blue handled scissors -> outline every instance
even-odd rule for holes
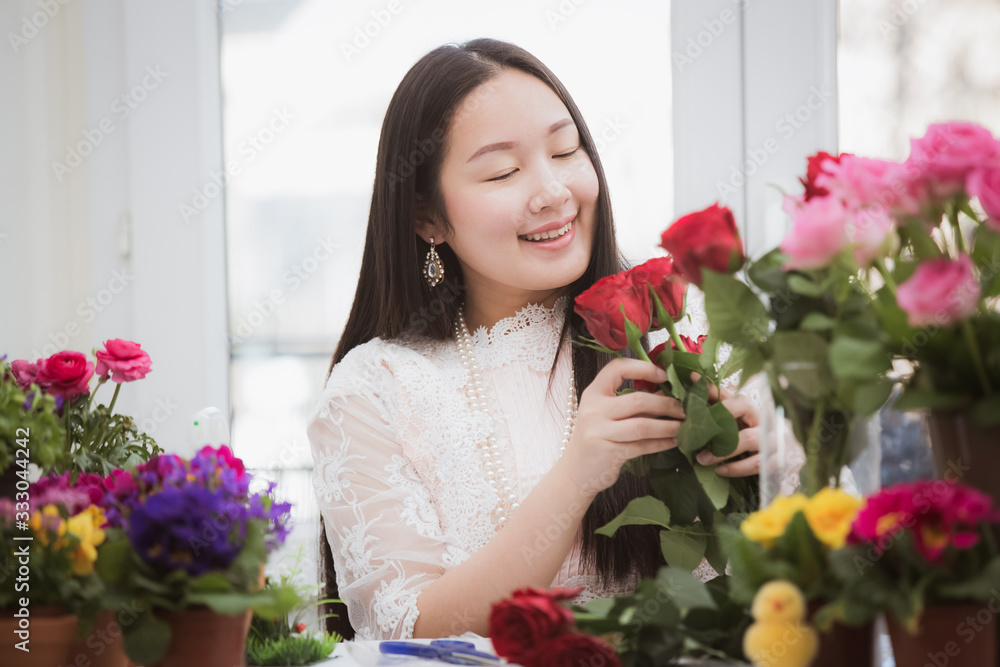
[[[495,655],[476,650],[475,645],[471,642],[456,640],[432,640],[429,645],[420,643],[403,641],[384,641],[379,644],[380,653],[387,654],[407,655],[430,660],[436,660],[452,664],[475,665],[501,665],[500,659]]]

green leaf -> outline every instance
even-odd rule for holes
[[[989,599],[1000,585],[1000,557],[994,557],[982,571],[968,579],[951,584],[942,584],[936,587],[935,592],[943,598],[961,600],[978,600]]]
[[[707,543],[706,535],[679,529],[661,530],[660,537],[661,549],[666,561],[670,566],[693,572],[699,565],[704,556]]]
[[[718,273],[705,269],[703,273],[703,283],[702,288],[705,294],[705,309],[710,329],[720,340],[734,345],[751,346],[768,332],[770,325],[770,318],[764,305],[748,286],[732,276]]]
[[[792,387],[808,399],[817,400],[828,394],[833,386],[833,375],[829,367],[828,347],[826,341],[815,333],[795,331],[783,331],[773,334],[772,345],[774,352],[774,362],[778,376],[784,376]]]
[[[739,443],[739,426],[736,419],[722,402],[709,405],[708,411],[720,430],[719,434],[713,437],[710,443],[710,449],[713,455],[720,457],[727,457],[735,452]]]
[[[785,257],[779,248],[775,248],[747,267],[747,274],[750,281],[760,289],[769,293],[777,293],[785,290],[788,285],[788,272],[781,266]]]
[[[124,632],[124,645],[127,655],[134,663],[142,665],[151,665],[157,663],[165,655],[171,639],[171,633],[169,625],[155,616],[149,608],[141,611]]]
[[[1000,234],[984,224],[976,228],[973,238],[973,247],[971,255],[974,262],[979,269],[980,277],[983,283],[982,296],[988,298],[1000,295]]]
[[[892,353],[880,341],[873,339],[862,339],[844,336],[835,336],[829,348],[830,360],[830,365],[835,376],[839,378],[853,378],[865,380],[872,379],[892,368]]]
[[[727,559],[722,549],[722,544],[717,532],[709,537],[707,541],[705,556],[711,566],[718,573],[723,573],[726,571]],[[719,525],[718,520],[715,524]]]
[[[598,534],[612,537],[619,527],[627,525],[658,525],[664,527],[668,526],[670,522],[670,511],[661,500],[650,496],[644,496],[632,499],[620,514],[611,521],[594,531]]]
[[[693,465],[695,474],[701,484],[703,489],[715,508],[721,510],[727,503],[729,498],[730,484],[729,478],[719,476],[715,471],[719,464],[714,464],[706,466],[695,463]]]
[[[683,613],[689,610],[702,608],[709,609],[718,609],[717,605],[704,584],[693,576],[690,570],[667,566],[660,568],[656,578],[670,596],[671,601],[680,608]]]
[[[823,331],[832,329],[836,323],[834,319],[822,313],[816,312],[811,312],[805,316],[799,325],[801,329],[809,331]]]
[[[605,618],[615,605],[616,601],[612,598],[598,598],[585,602],[581,607],[589,613],[596,617]]]
[[[628,347],[632,350],[638,352],[641,348],[641,338],[645,334],[645,330],[641,329],[629,320],[625,313],[624,304],[618,304],[624,320],[624,325],[628,343]]]
[[[650,483],[657,497],[664,501],[670,511],[672,521],[684,524],[693,523],[698,514],[698,497],[700,483],[685,459],[684,470],[654,470],[650,475]]]
[[[683,383],[680,378],[676,369],[673,365],[666,367],[673,397],[682,402],[685,400],[687,393]]]
[[[881,409],[891,394],[894,384],[891,380],[881,377],[869,382],[860,383],[851,386],[850,400],[846,402],[856,414],[863,416],[870,415]]]
[[[790,274],[788,281],[788,285],[792,292],[812,297],[821,297],[826,291],[823,286],[813,282],[801,274]]]
[[[702,377],[688,390],[684,405],[684,410],[686,417],[679,428],[677,436],[678,447],[687,455],[691,455],[705,445],[721,431],[709,411],[708,404],[708,383],[706,377]]]

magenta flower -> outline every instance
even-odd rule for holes
[[[898,306],[907,313],[909,326],[918,327],[929,325],[943,326],[966,320],[978,311],[981,292],[981,286],[974,272],[971,257],[962,253],[956,260],[946,259],[927,261],[920,265],[908,280],[899,285],[897,292]]]
[[[37,363],[31,363],[25,360],[16,360],[11,363],[11,371],[15,381],[23,391],[28,391],[32,383],[37,383],[38,365],[42,362],[39,359]]]
[[[149,356],[137,343],[120,339],[110,339],[104,343],[104,349],[96,352],[97,363],[96,373],[105,378],[109,373],[113,382],[118,383],[128,382],[144,378],[151,370],[151,361]]]
[[[967,188],[970,195],[979,199],[980,204],[987,215],[987,222],[995,231],[1000,231],[1000,165],[990,169],[978,169],[970,172],[967,182]]]
[[[849,211],[838,198],[829,197],[815,197],[803,202],[795,198],[786,198],[785,209],[792,215],[793,227],[791,231],[782,242],[780,248],[789,258],[783,266],[787,269],[800,269],[819,268],[827,265],[849,244],[848,229],[848,221]]]
[[[67,400],[71,400],[78,395],[89,394],[89,381],[94,373],[94,365],[81,353],[70,351],[59,352],[44,360],[39,361],[37,371],[36,381],[47,393]]]
[[[930,185],[929,189],[937,196],[947,197],[964,188],[966,177],[974,170],[984,168],[996,168],[1000,163],[1000,144],[986,128],[971,122],[944,122],[930,125],[924,137],[911,140],[911,152],[906,162],[913,174]]]

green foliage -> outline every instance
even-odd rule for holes
[[[38,385],[32,385],[27,393],[22,391],[12,377],[10,364],[0,360],[0,474],[15,465],[15,457],[19,457],[17,467],[24,471],[29,461],[48,471],[65,459],[63,445],[65,434],[59,422],[53,397],[43,394]],[[17,455],[19,449],[27,454]]]

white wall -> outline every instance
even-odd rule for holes
[[[45,0],[0,2],[0,91],[0,202],[0,351],[10,359],[46,356],[61,348],[88,353],[110,337],[139,341],[153,358],[153,371],[147,378],[123,389],[117,406],[136,417],[167,451],[191,453],[186,437],[188,416],[210,404],[229,412],[226,326],[223,197],[212,198],[193,224],[184,223],[178,211],[221,165],[221,128],[217,17],[211,0]],[[67,155],[68,146],[85,155],[78,163]],[[109,400],[111,392],[103,388],[97,399]],[[52,168],[56,161],[69,169]]]

